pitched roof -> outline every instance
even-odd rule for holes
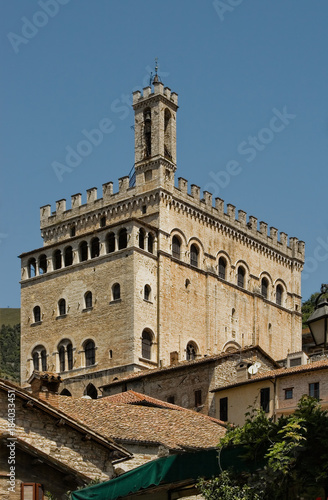
[[[218,392],[222,390],[260,381],[274,378],[278,378],[285,377],[289,375],[300,373],[305,373],[322,369],[328,369],[328,359],[325,359],[317,361],[304,365],[300,365],[293,367],[288,368],[284,367],[279,369],[271,370],[263,374],[258,374],[249,379],[239,382],[232,384],[230,384],[213,389],[211,392]]]
[[[279,367],[280,365],[263,350],[260,346],[256,345],[257,346],[250,346],[230,352],[226,352],[215,355],[203,357],[193,360],[188,361],[186,360],[173,365],[159,368],[149,369],[145,369],[138,372],[134,372],[117,380],[114,380],[107,384],[100,386],[100,389],[121,384],[121,383],[148,377],[161,373],[170,373],[168,372],[189,368],[196,365],[208,364],[234,356],[256,350],[270,362],[274,366]]]
[[[24,403],[28,403],[31,408],[36,408],[40,411],[52,416],[58,420],[62,420],[68,426],[74,429],[82,434],[89,437],[97,442],[101,445],[111,449],[113,453],[114,459],[126,459],[131,457],[131,454],[121,446],[115,443],[111,438],[105,437],[97,432],[97,430],[81,421],[78,421],[72,417],[62,409],[49,404],[46,399],[39,399],[35,397],[30,393],[11,382],[0,379],[0,390],[6,392],[15,392],[15,399],[20,399],[24,401]]]
[[[50,404],[71,416],[74,419],[87,425],[103,436],[124,443],[141,443],[157,445],[163,445],[172,450],[205,449],[216,446],[225,433],[225,427],[218,421],[193,411],[179,408],[141,406],[129,403],[113,404],[108,397],[93,400],[48,394],[47,399]],[[130,394],[128,397],[139,398]]]

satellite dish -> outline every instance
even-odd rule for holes
[[[257,360],[254,364],[254,366],[258,367],[257,368],[258,370],[261,366],[261,363],[258,361]]]
[[[258,367],[256,366],[256,362],[255,364],[249,366],[248,371],[249,374],[251,375],[255,375],[258,371]]]

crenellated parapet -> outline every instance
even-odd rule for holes
[[[268,224],[262,221],[258,222],[258,219],[251,215],[249,217],[245,211],[239,209],[236,214],[236,206],[227,203],[225,211],[224,202],[221,198],[215,198],[215,203],[213,207],[212,194],[204,190],[201,197],[201,188],[191,183],[190,192],[188,194],[188,181],[180,177],[178,180],[178,186],[174,191],[175,198],[185,202],[187,211],[189,205],[196,206],[202,212],[226,225],[231,229],[242,233],[247,237],[253,238],[276,251],[280,252],[291,258],[304,262],[305,252],[305,243],[299,240],[295,237],[290,237],[284,232],[280,232],[274,227],[270,227],[268,232]]]
[[[178,104],[178,94],[175,92],[171,92],[171,89],[168,87],[164,87],[164,84],[161,82],[154,82],[153,86],[154,86],[153,92],[151,86],[144,87],[142,92],[138,90],[138,91],[133,92],[133,104],[134,108],[137,104],[143,104],[144,100],[152,98],[158,98],[162,96],[166,99],[171,101],[177,108]]]

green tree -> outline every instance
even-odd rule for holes
[[[320,292],[316,292],[311,295],[309,299],[302,304],[302,326],[304,328],[308,328],[307,321],[309,317],[313,312],[315,307],[315,303],[317,298]]]
[[[0,332],[0,377],[8,379],[19,382],[20,364],[20,323],[12,327],[7,325],[2,325]]]
[[[256,472],[238,472],[233,470],[226,472],[218,478],[200,484],[202,493],[207,500],[230,500],[230,498],[256,500],[257,498],[275,500],[285,500],[301,498],[308,500],[320,497],[326,499],[328,495],[328,413],[322,409],[318,401],[313,398],[303,396],[299,403],[296,411],[288,416],[282,416],[275,422],[271,419],[267,419],[262,410],[253,410],[248,414],[244,426],[229,429],[226,435],[219,444],[219,455],[226,447],[242,445],[245,452],[243,458],[248,463],[259,464]]]

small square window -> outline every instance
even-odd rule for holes
[[[286,388],[288,389],[284,389],[285,393],[285,400],[292,399],[293,399],[293,388]]]

